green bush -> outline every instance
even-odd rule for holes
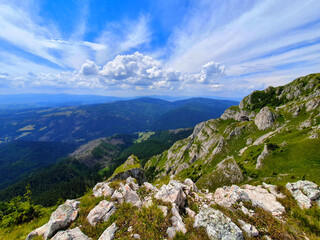
[[[19,196],[18,196],[14,198],[8,202],[1,202],[0,205],[0,226],[3,227],[8,227],[13,225],[17,225],[26,222],[28,222],[40,216],[42,212],[42,206],[38,205],[34,205],[31,201],[31,195],[30,186],[27,186],[26,190],[27,190],[23,197]]]

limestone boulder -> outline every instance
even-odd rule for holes
[[[93,196],[98,197],[104,196],[107,197],[113,196],[112,195],[114,191],[110,186],[109,188],[109,184],[106,182],[99,182],[101,183],[97,183],[93,189]]]
[[[187,231],[187,230],[184,223],[183,222],[181,217],[179,213],[179,209],[177,205],[174,202],[172,205],[172,215],[173,215],[171,219],[172,225],[172,227],[170,227],[167,229],[167,233],[170,238],[174,238],[177,232],[181,232],[185,234]]]
[[[48,226],[44,236],[45,239],[51,238],[56,232],[67,227],[77,218],[78,214],[78,207],[80,203],[79,201],[71,200],[67,200],[65,204],[60,205],[57,209],[57,210],[52,213],[49,221],[47,226]]]
[[[272,213],[272,215],[277,216],[282,214],[285,212],[285,208],[278,202],[275,195],[271,193],[266,189],[261,186],[257,186],[245,185],[243,187],[243,191],[247,194],[250,200],[254,206],[260,207]]]
[[[110,217],[116,210],[116,208],[113,202],[109,202],[106,200],[102,200],[101,202],[90,211],[87,217],[88,222],[93,226],[100,222],[104,222],[108,221]]]
[[[118,228],[116,225],[116,223],[114,223],[106,229],[99,238],[98,240],[112,240],[114,237],[114,235]]]
[[[180,182],[173,180],[171,180],[168,185],[163,185],[160,189],[155,195],[154,197],[157,199],[161,200],[164,202],[175,203],[177,206],[184,207],[186,198],[186,196],[183,190],[183,186]]]
[[[140,207],[142,206],[142,202],[139,196],[136,191],[131,188],[127,183],[126,185],[122,186],[121,185],[120,191],[122,191],[122,196],[123,194],[124,200],[125,202],[130,203],[135,206]]]
[[[82,232],[79,227],[76,227],[76,228],[64,231],[60,231],[54,235],[54,237],[50,239],[52,240],[88,240],[92,239],[90,238],[83,233]]]
[[[320,208],[320,189],[318,185],[312,182],[306,180],[301,181],[303,180],[293,183],[287,183],[286,188],[287,188],[298,203],[299,207],[303,209],[303,208],[308,209],[314,204],[318,205]]]
[[[239,219],[238,218],[238,222],[241,227],[241,228],[249,237],[254,238],[252,237],[256,237],[259,235],[259,231],[256,228],[256,227]]]
[[[204,227],[207,233],[210,240],[243,240],[243,234],[240,228],[221,212],[217,210],[207,207],[203,207],[200,211],[195,218],[194,227]]]
[[[276,119],[277,115],[271,111],[269,107],[265,107],[260,110],[260,111],[256,116],[254,120],[255,123],[259,130],[265,130],[273,126]]]

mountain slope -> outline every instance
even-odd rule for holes
[[[213,190],[218,187],[237,182],[243,182],[256,184],[265,181],[271,183],[283,183],[297,179],[308,179],[320,184],[320,157],[318,153],[320,142],[320,113],[319,109],[320,103],[320,74],[312,74],[297,79],[287,85],[275,88],[271,87],[263,91],[256,91],[244,98],[238,106],[233,106],[226,110],[220,118],[204,122],[197,125],[192,135],[185,139],[177,142],[167,151],[150,159],[145,168],[153,173],[153,179],[166,179],[168,175],[173,175],[177,178],[191,177],[200,186]],[[241,176],[240,178],[225,175],[226,170],[230,175]],[[231,158],[235,160],[226,160]]]
[[[35,203],[47,206],[52,206],[60,199],[65,199],[74,198],[82,196],[88,187],[92,187],[97,181],[110,177],[115,169],[120,165],[132,154],[136,155],[141,159],[141,163],[145,162],[153,155],[158,154],[171,147],[175,141],[180,140],[191,134],[192,129],[180,129],[176,130],[169,130],[156,132],[148,138],[138,141],[140,134],[120,135],[116,135],[111,137],[98,139],[81,146],[67,158],[61,159],[53,165],[37,169],[21,177],[20,181],[15,183],[0,191],[0,201],[8,201],[18,195],[22,196],[25,192],[26,187],[29,183],[32,193],[32,199]],[[56,151],[48,151],[47,154],[52,154]],[[4,173],[3,176],[8,178],[8,173]]]
[[[28,173],[33,170],[38,168],[53,164],[60,158],[65,156],[74,150],[77,145],[69,143],[45,142],[37,142],[19,141],[8,143],[0,144],[0,190],[14,183],[23,178],[23,175]]]
[[[170,102],[162,100],[149,98],[142,98],[138,99],[102,104],[69,107],[19,111],[8,114],[0,114],[0,141],[26,140],[39,141],[74,142],[80,143],[103,137],[111,136],[115,134],[124,134],[156,130],[175,129],[182,127],[191,127],[200,122],[215,117],[220,116],[226,108],[234,104],[234,101],[230,101],[206,99],[199,100],[193,99],[186,101]],[[197,111],[194,110],[193,104],[197,104]],[[170,122],[166,120],[168,115],[170,116]],[[159,125],[155,125],[158,121]]]

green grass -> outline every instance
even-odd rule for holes
[[[17,240],[21,240],[26,238],[28,234],[39,227],[40,227],[49,221],[51,214],[55,209],[57,207],[50,207],[52,208],[47,208],[43,209],[43,213],[42,216],[23,224],[19,225],[15,225],[8,227],[4,227],[0,228],[0,239],[3,240],[13,240],[13,239]],[[39,238],[37,239],[41,239],[43,238]]]
[[[134,164],[127,164],[126,162],[118,167],[114,172],[112,176],[114,176],[118,174],[119,173],[127,171],[131,169],[137,168],[141,168],[141,166],[139,160],[136,156],[132,155],[131,156],[134,160]]]

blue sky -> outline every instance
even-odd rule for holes
[[[316,0],[247,0],[199,0],[195,1],[187,0],[60,0],[0,0],[0,94],[23,93],[55,93],[94,94],[120,96],[159,95],[242,97],[254,90],[274,86],[283,85],[300,76],[320,71],[320,1]]]

